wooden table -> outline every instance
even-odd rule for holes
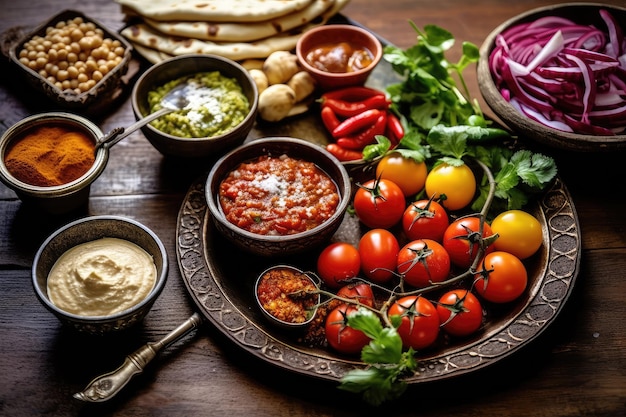
[[[474,416],[626,416],[626,246],[623,153],[577,154],[546,149],[557,161],[561,177],[571,193],[578,214],[582,235],[582,260],[574,292],[556,321],[538,339],[507,359],[471,375],[435,383],[413,385],[401,400],[374,411],[357,398],[336,389],[336,385],[284,372],[248,355],[208,324],[168,349],[114,399],[104,404],[85,404],[72,398],[92,377],[115,368],[126,355],[145,343],[162,337],[193,312],[176,260],[175,226],[180,204],[190,184],[205,168],[176,163],[161,156],[138,131],[112,149],[110,161],[104,173],[93,185],[86,215],[112,214],[137,219],[158,233],[170,254],[170,275],[166,288],[141,327],[131,334],[95,339],[68,331],[38,303],[31,286],[30,269],[35,251],[48,234],[72,218],[43,216],[23,206],[12,192],[0,184],[0,416],[70,415],[165,416],[218,415],[371,415]],[[550,3],[546,1],[454,0],[420,1],[353,0],[342,12],[400,47],[412,46],[416,36],[406,21],[412,19],[420,26],[433,23],[448,29],[459,39],[479,44],[497,24],[522,11]],[[3,2],[0,33],[14,26],[32,27],[62,9],[73,8],[97,19],[115,31],[125,24],[118,5],[109,0]],[[0,92],[0,117],[1,131],[27,115],[47,109],[46,104],[32,96],[20,82],[3,77]],[[129,99],[117,109],[95,120],[105,131],[134,122]],[[479,96],[473,73],[467,76],[474,96]]]

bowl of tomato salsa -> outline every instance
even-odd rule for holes
[[[217,230],[239,248],[253,254],[264,256],[287,255],[303,252],[327,242],[340,226],[350,201],[351,185],[347,171],[337,159],[320,146],[301,139],[284,137],[257,139],[232,150],[217,161],[208,175],[205,191],[209,211]]]

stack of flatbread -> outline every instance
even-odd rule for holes
[[[115,0],[131,20],[137,22],[121,30],[122,35],[129,40],[140,54],[153,64],[174,56],[196,53],[217,55],[240,61],[251,59],[264,59],[274,51],[294,49],[299,38],[306,31],[324,24],[347,4],[350,0],[149,0]]]

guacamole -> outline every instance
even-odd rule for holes
[[[161,108],[161,100],[171,89],[182,82],[186,82],[192,87],[186,95],[189,103],[184,109],[173,112],[159,118],[150,124],[161,131],[177,137],[190,138],[213,137],[230,131],[244,120],[250,109],[249,103],[236,79],[223,76],[219,71],[197,73],[190,77],[186,76],[171,81],[153,90],[148,93],[148,102],[151,114]]]

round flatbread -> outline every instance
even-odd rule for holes
[[[114,0],[119,4],[130,9],[141,16],[159,21],[182,21],[245,22],[264,21],[288,14],[304,8],[314,0],[187,0]]]
[[[302,9],[288,14],[264,21],[243,23],[239,22],[225,22],[203,21],[189,22],[185,21],[171,22],[161,21],[145,18],[144,21],[153,28],[165,34],[175,36],[222,42],[248,42],[255,41],[286,32],[311,22],[318,18],[334,4],[336,0],[313,0],[309,5]]]

